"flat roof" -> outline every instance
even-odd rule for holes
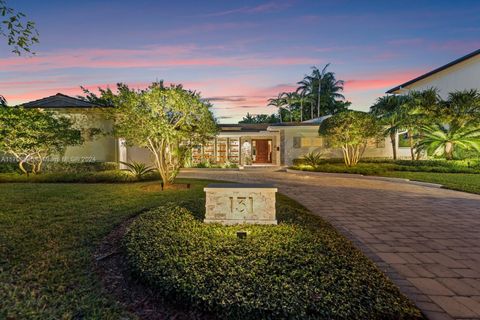
[[[417,82],[433,75],[444,70],[464,61],[465,61],[476,56],[480,54],[480,49],[477,50],[466,55],[453,61],[433,70],[422,75],[418,77],[404,83],[389,90],[385,92],[387,93],[393,93],[416,82]]]

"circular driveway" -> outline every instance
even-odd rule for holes
[[[199,169],[187,169],[182,171],[179,177],[243,182],[271,183],[278,187],[280,192],[296,200],[314,213],[328,220],[341,232],[350,239],[386,273],[400,288],[402,292],[411,298],[429,319],[480,319],[480,195],[471,194],[396,180],[371,178],[352,175],[338,175],[324,174],[310,175],[281,172],[267,169],[251,169],[239,171]]]

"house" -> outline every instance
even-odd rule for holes
[[[240,165],[292,165],[294,160],[310,152],[320,152],[326,157],[342,158],[342,154],[340,150],[333,149],[328,146],[328,141],[318,135],[319,124],[327,117],[302,122],[269,124],[220,124],[218,135],[203,145],[192,148],[191,156],[194,163],[205,161],[213,163],[234,163]],[[134,161],[146,163],[152,163],[151,155],[145,148],[126,146],[123,139],[104,134],[88,140],[81,146],[68,147],[63,156],[64,161],[78,161],[127,162]],[[75,118],[79,127],[85,130],[89,128],[99,128],[106,132],[111,131],[113,122],[106,117],[106,107],[59,93],[55,95],[23,104],[24,108],[38,108],[57,112]],[[392,146],[385,138],[380,141],[371,141],[365,151],[364,157],[392,157]]]
[[[385,93],[392,94],[405,94],[412,90],[423,90],[431,88],[437,88],[441,97],[446,98],[450,92],[469,89],[480,89],[480,49],[479,49],[462,57],[404,83],[389,90]]]

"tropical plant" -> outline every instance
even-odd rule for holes
[[[370,111],[373,115],[379,119],[380,124],[384,126],[384,135],[390,137],[393,153],[393,159],[397,160],[397,149],[396,142],[398,133],[402,128],[402,117],[404,114],[401,108],[406,103],[407,99],[404,95],[388,95],[378,98],[373,106],[371,106]]]
[[[435,116],[438,111],[441,100],[438,94],[438,90],[433,88],[421,91],[412,91],[405,97],[405,101],[400,108],[399,125],[402,129],[407,131],[409,145],[411,157],[412,160],[418,160],[421,154],[421,150],[416,148],[416,144],[421,133],[421,128],[429,125],[435,120]]]
[[[125,138],[128,145],[134,145],[148,149],[154,158],[154,164],[160,175],[165,186],[172,183],[184,161],[186,150],[191,146],[201,144],[216,133],[217,128],[215,120],[210,109],[211,105],[203,99],[198,93],[186,90],[180,85],[164,86],[163,82],[155,82],[145,89],[140,90],[130,89],[126,84],[118,84],[116,94],[110,89],[100,89],[99,97],[85,89],[86,99],[99,103],[116,106],[111,109],[111,116],[114,121],[113,131],[116,136]]]
[[[7,107],[7,103],[6,99],[2,96],[0,94],[0,107]]]
[[[280,122],[280,117],[275,114],[268,115],[266,114],[261,114],[253,115],[249,113],[247,113],[239,123],[251,124],[270,123],[276,123]]]
[[[300,85],[297,90],[306,93],[309,97],[311,102],[310,107],[310,117],[313,118],[340,112],[346,109],[350,103],[344,102],[345,98],[341,92],[343,91],[344,81],[342,80],[337,80],[334,73],[327,70],[330,64],[328,64],[321,70],[316,67],[312,67],[312,72],[310,75],[306,75],[298,84]]]
[[[281,109],[284,107],[286,103],[284,98],[283,97],[283,93],[279,93],[277,97],[276,98],[272,98],[268,100],[268,106],[273,106],[277,108],[278,108],[280,123],[283,122]]]
[[[129,172],[137,178],[140,179],[146,175],[155,171],[155,169],[143,163],[133,161],[129,163],[127,162],[120,161],[120,165],[121,164],[127,167],[121,170],[125,171]]]
[[[30,172],[34,174],[41,172],[43,163],[46,158],[53,154],[61,154],[67,147],[81,144],[84,140],[81,135],[81,131],[73,127],[74,123],[72,119],[36,109],[29,109],[8,107],[0,108],[0,151],[12,155],[18,163],[21,171],[28,175]]]
[[[348,110],[334,115],[322,121],[319,128],[319,134],[328,138],[331,146],[341,148],[343,153],[344,162],[347,167],[351,167],[357,164],[364,152],[369,140],[382,138],[382,130],[381,126],[377,120],[372,114],[359,111]]]
[[[303,164],[310,166],[314,168],[318,167],[323,162],[322,155],[320,152],[309,152],[302,157],[302,160]]]
[[[444,156],[446,160],[453,160],[455,152],[459,149],[469,150],[473,150],[480,153],[480,127],[468,125],[464,126],[452,125],[436,124],[431,126],[426,126],[422,128],[422,134],[421,139],[417,142],[416,147],[421,150],[425,150],[429,154],[435,156]]]

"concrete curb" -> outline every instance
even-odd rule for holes
[[[327,176],[343,178],[352,178],[352,177],[360,179],[385,181],[400,183],[405,183],[422,186],[434,188],[443,188],[443,185],[439,184],[418,181],[402,178],[387,177],[375,176],[366,176],[361,174],[339,173],[317,172],[309,171],[305,171],[290,169],[286,169],[286,173],[295,174],[309,176]]]

